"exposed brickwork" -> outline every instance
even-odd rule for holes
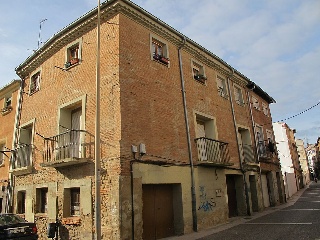
[[[100,124],[101,152],[101,227],[103,239],[131,239],[132,209],[134,213],[135,239],[141,239],[143,235],[143,212],[142,189],[143,184],[175,184],[176,189],[182,189],[179,198],[181,202],[181,217],[178,231],[183,233],[192,231],[192,222],[189,166],[185,166],[178,170],[173,165],[189,165],[189,159],[178,54],[179,48],[184,42],[176,33],[164,34],[167,30],[155,23],[152,28],[149,23],[142,24],[130,14],[119,13],[103,21],[101,28],[101,120]],[[40,90],[32,95],[24,97],[21,119],[22,125],[34,119],[33,148],[33,173],[15,177],[17,189],[34,189],[27,197],[28,201],[35,198],[35,188],[50,183],[50,198],[57,198],[57,207],[56,212],[62,224],[59,234],[61,239],[91,239],[95,232],[94,220],[95,202],[95,176],[94,159],[82,165],[72,165],[61,168],[44,167],[42,152],[44,145],[44,138],[53,137],[59,133],[60,108],[68,106],[71,110],[77,104],[82,107],[82,118],[84,130],[95,135],[96,88],[96,29],[89,28],[75,36],[69,36],[57,50],[36,66],[27,71],[25,93],[30,85],[30,78],[37,70],[41,70]],[[219,205],[211,213],[200,213],[199,228],[203,229],[226,221],[228,212],[225,171],[241,176],[241,168],[235,124],[249,130],[250,140],[254,139],[249,106],[246,100],[243,107],[234,102],[232,106],[230,100],[234,92],[233,83],[237,83],[241,88],[246,99],[246,80],[239,74],[233,74],[230,68],[188,41],[181,49],[186,98],[191,144],[192,160],[195,165],[197,200],[201,200],[199,186],[206,186],[208,193],[216,198]],[[228,144],[232,169],[222,170],[211,166],[210,170],[204,172],[202,167],[198,166],[198,151],[194,140],[196,136],[196,114],[206,118],[215,120],[216,139]],[[78,187],[82,196],[85,191],[85,197],[80,197],[80,216],[75,219],[65,215],[67,189]],[[169,66],[153,59],[150,50],[150,34],[166,41],[169,54]],[[81,42],[81,61],[63,72],[60,68],[64,66],[66,46],[77,39]],[[204,84],[194,80],[191,63],[194,59],[203,65],[207,79]],[[216,76],[224,78],[230,85],[229,98],[219,97]],[[47,218],[35,218],[40,232],[44,238],[45,226],[54,218],[48,214]],[[146,153],[141,159],[138,152],[134,157],[130,146],[145,143]],[[261,125],[272,120],[254,112],[254,117]],[[136,166],[135,172],[129,167],[138,158],[149,163]],[[173,168],[156,166],[164,162]],[[27,212],[28,218],[34,218],[34,212]],[[216,197],[216,190],[221,191],[222,197]],[[82,206],[84,199],[89,209]],[[212,178],[210,182],[206,181],[207,177]],[[152,176],[153,172],[160,176]],[[245,194],[237,194],[243,198]]]

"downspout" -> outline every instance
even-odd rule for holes
[[[229,97],[232,113],[233,120],[236,137],[237,146],[239,158],[240,166],[243,177],[244,184],[245,190],[246,202],[247,208],[247,212],[248,216],[251,216],[250,206],[249,199],[248,186],[246,180],[246,172],[243,167],[242,162],[241,153],[239,145],[239,141],[237,127],[234,108],[233,101],[233,100],[230,88],[230,79],[233,75],[234,74],[234,70],[235,69],[231,68],[231,73],[227,78],[227,85],[229,93]]]
[[[259,165],[259,171],[260,181],[260,185],[262,197],[263,204],[264,202],[264,194],[262,188],[263,190],[262,181],[262,172],[260,164],[260,156],[258,150],[256,139],[255,123],[254,120],[252,110],[252,104],[250,100],[250,94],[248,90],[247,93],[247,98],[250,114],[252,126],[252,131],[253,129],[254,136],[253,140],[256,152],[256,158]],[[246,86],[251,90],[253,90],[255,87],[254,83],[251,83],[254,85],[252,87]]]
[[[16,149],[18,142],[19,131],[18,131],[20,123],[21,112],[22,108],[23,95],[24,85],[24,79],[21,79],[20,86],[18,101],[17,107],[16,108],[15,125],[13,136],[12,145],[12,149]],[[13,201],[15,181],[15,176],[11,173],[9,173],[9,179],[8,186],[9,184],[10,188],[8,191],[7,201],[6,212],[8,213],[12,213],[13,211]],[[14,166],[14,161],[16,160],[13,155],[15,154],[12,150],[11,153],[10,159],[11,161],[9,165],[9,169],[12,170]]]
[[[190,165],[191,175],[191,188],[192,208],[193,227],[193,231],[197,232],[198,231],[197,226],[197,222],[196,203],[195,185],[194,176],[194,169],[192,157],[192,153],[190,136],[190,132],[189,125],[187,108],[186,99],[186,95],[184,82],[183,67],[182,61],[181,50],[184,46],[186,43],[186,39],[187,38],[183,37],[183,44],[178,48],[179,66],[180,72],[181,88],[183,104],[184,110],[185,124],[187,136],[188,152]]]
[[[134,162],[132,162],[135,160],[130,161],[130,174],[131,180],[130,184],[131,192],[131,216],[132,214],[131,219],[131,230],[132,240],[136,239],[135,238],[134,233],[134,224],[135,226],[134,222],[135,218],[134,220],[134,191],[133,174],[133,166],[132,166]],[[133,158],[135,159],[135,157]]]

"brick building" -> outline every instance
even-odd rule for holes
[[[266,206],[265,199],[273,199],[274,204],[280,203],[282,186],[276,154],[259,161],[269,147],[264,141],[273,137],[269,104],[275,101],[253,82],[212,53],[128,0],[112,0],[101,4],[101,85],[100,130],[101,152],[100,169],[101,230],[103,239],[156,239],[168,236],[179,235],[225,223],[229,217],[249,214],[253,211],[261,211]],[[94,143],[96,99],[96,37],[97,12],[95,8],[57,33],[32,55],[15,69],[24,83],[23,107],[19,115],[18,142],[24,145],[14,149],[17,153],[12,168],[15,179],[13,206],[16,212],[37,223],[41,239],[46,239],[47,224],[59,220],[59,238],[64,239],[92,239],[95,232],[95,170]],[[262,190],[268,180],[268,189]],[[261,128],[257,135],[257,122]]]
[[[10,187],[11,177],[9,173],[10,166],[11,150],[13,147],[14,139],[15,119],[19,101],[20,91],[19,92],[21,80],[13,80],[8,84],[0,89],[0,106],[1,110],[0,121],[0,213],[2,213],[10,211],[9,207],[10,195]]]

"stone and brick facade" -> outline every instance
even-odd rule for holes
[[[155,239],[173,235],[179,235],[225,223],[229,217],[250,214],[264,209],[263,173],[272,187],[267,190],[269,199],[274,199],[274,205],[281,201],[282,182],[278,176],[279,166],[276,154],[266,157],[264,162],[259,157],[259,141],[273,138],[269,105],[275,101],[249,79],[213,54],[130,1],[126,0],[113,0],[102,3],[101,7],[100,116],[101,167],[100,172],[101,227],[102,239]],[[41,240],[46,238],[48,224],[59,220],[59,239],[93,239],[95,232],[95,168],[94,143],[96,100],[96,36],[97,10],[92,10],[56,34],[15,70],[24,83],[23,107],[19,115],[18,141],[22,143],[14,149],[16,153],[12,171],[15,177],[13,209],[27,219],[37,223]],[[264,137],[257,136],[257,124],[261,127],[259,131]],[[260,110],[254,107],[257,101],[261,104]]]

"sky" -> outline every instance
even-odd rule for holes
[[[277,101],[270,106],[273,122],[286,122],[290,128],[296,129],[296,138],[302,139],[306,143],[315,143],[320,135],[320,84],[318,71],[320,67],[320,0],[271,0],[265,1],[245,0],[132,0],[138,5],[183,34],[219,57],[258,85]],[[60,30],[81,16],[97,6],[98,0],[11,0],[9,1],[0,1],[0,88],[19,77],[15,74],[15,68],[38,48],[38,44],[44,42]]]

